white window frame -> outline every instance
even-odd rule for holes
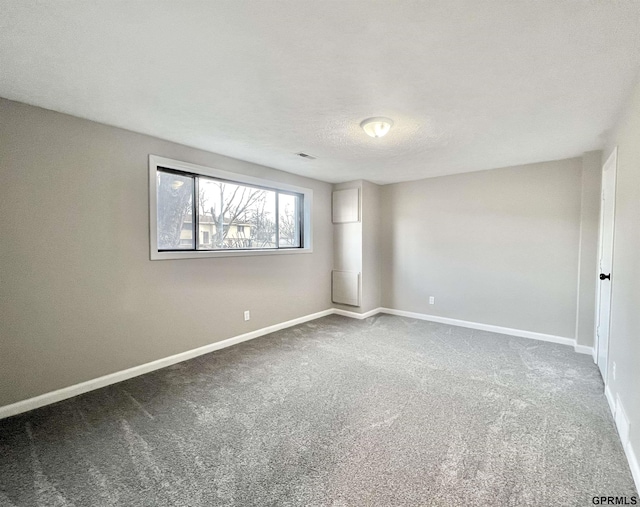
[[[232,172],[225,171],[195,164],[175,160],[155,155],[149,155],[149,217],[150,259],[155,260],[187,259],[221,257],[235,257],[267,255],[285,255],[309,253],[313,252],[312,243],[312,218],[311,214],[313,198],[313,191],[307,188]],[[303,246],[298,248],[240,250],[218,250],[158,251],[157,234],[157,174],[158,168],[167,168],[194,174],[227,180],[233,183],[253,185],[301,194],[303,195]],[[195,235],[199,231],[194,231]]]

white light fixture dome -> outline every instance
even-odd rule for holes
[[[379,138],[385,136],[389,131],[393,125],[393,121],[391,119],[384,117],[374,117],[363,120],[360,125],[367,134],[371,137],[375,138]]]

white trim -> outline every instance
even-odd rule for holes
[[[333,312],[334,314],[356,319],[362,320],[380,313],[380,308],[377,308],[364,313],[360,313],[339,309],[335,308]]]
[[[336,308],[326,310],[263,328],[171,356],[100,377],[5,406],[0,407],[0,419],[12,416],[51,404],[97,389],[110,385],[218,350],[290,327],[323,317],[334,314],[361,320],[382,313],[453,325],[557,343],[569,344],[575,340],[556,336],[435,316],[386,308],[377,308],[361,314]],[[629,424],[619,397],[617,399],[617,408],[610,390],[606,385],[605,396],[614,418],[637,490],[640,491],[640,466],[629,437]],[[589,347],[575,345],[576,352],[589,353]],[[620,413],[621,417],[616,417],[616,413]]]
[[[0,407],[0,419],[8,417],[64,400],[78,395],[113,384],[199,356],[268,334],[293,326],[333,314],[333,308],[301,317],[226,339],[187,351],[100,377],[8,405]]]
[[[171,159],[151,154],[149,158],[149,218],[150,260],[163,260],[226,257],[240,257],[262,255],[281,255],[307,253],[313,253],[312,216],[313,190],[308,188],[255,177],[239,173],[230,172],[190,163]],[[291,248],[255,250],[236,250],[159,252],[157,248],[157,202],[156,175],[158,166],[236,182],[256,185],[273,189],[293,192],[304,195],[303,210],[303,248]]]
[[[573,345],[575,340],[567,338],[521,330],[405,311],[379,307],[364,313],[353,312],[336,308],[332,308],[246,333],[174,355],[90,380],[8,405],[0,407],[0,419],[15,415],[54,403],[153,371],[202,355],[293,326],[323,317],[334,314],[361,320],[382,313],[453,325],[463,327],[540,340],[549,342]],[[610,404],[613,413],[615,413],[611,397]],[[581,352],[577,347],[576,351]]]
[[[627,458],[634,482],[635,482],[636,490],[640,492],[640,465],[638,461],[637,456],[633,447],[630,440],[624,448]]]
[[[614,419],[617,431],[624,451],[627,458],[630,470],[637,490],[640,491],[640,465],[638,461],[637,456],[629,436],[630,425],[626,413],[619,395],[616,395],[614,404],[614,399],[608,385],[605,388],[605,395]]]
[[[380,308],[380,312],[394,315],[447,324],[462,327],[493,332],[507,335],[527,338],[566,345],[575,346],[575,339],[564,337],[528,331],[498,326],[479,323],[425,314],[385,308]]]
[[[615,420],[616,410],[616,406],[614,398],[612,393],[608,385],[606,385],[604,391],[605,397],[608,403],[611,413]]]
[[[594,348],[592,347],[582,345],[574,344],[574,349],[576,353],[584,354],[593,356],[594,352]]]
[[[281,255],[302,254],[313,253],[312,249],[304,248],[282,248],[280,249],[273,249],[237,250],[232,250],[226,251],[222,250],[210,251],[206,251],[202,250],[196,251],[191,250],[182,252],[178,251],[166,252],[150,252],[150,260],[164,260],[187,259],[199,259],[221,257],[242,257],[266,255]]]
[[[617,430],[623,445],[625,448],[629,441],[629,421],[619,396],[619,394],[616,398],[616,409],[614,417],[615,422]]]
[[[601,174],[601,185],[600,208],[598,243],[598,257],[596,277],[602,272],[602,262],[604,219],[605,210],[603,204],[605,189],[605,173],[607,166],[612,165],[613,181],[613,194],[611,197],[613,201],[613,206],[611,248],[610,256],[611,262],[609,273],[613,275],[613,268],[615,241],[615,224],[617,184],[617,158],[618,146],[615,146],[604,164],[603,163]],[[610,286],[609,299],[608,303],[609,309],[607,337],[607,343],[605,344],[607,349],[606,359],[601,369],[599,362],[600,340],[599,332],[601,309],[601,283],[596,281],[596,300],[594,330],[594,360],[601,372],[604,368],[604,373],[603,378],[605,385],[608,384],[608,364],[611,335],[612,309],[613,285],[615,278],[609,280]]]

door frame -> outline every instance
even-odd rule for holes
[[[603,205],[605,188],[603,184],[604,180],[605,168],[611,164],[613,173],[613,191],[612,195],[613,201],[613,212],[611,220],[612,231],[611,232],[611,270],[610,289],[608,305],[609,305],[609,316],[606,347],[607,349],[607,364],[605,364],[605,373],[603,377],[605,388],[608,384],[609,370],[608,364],[609,360],[609,352],[611,340],[611,326],[613,286],[614,281],[613,270],[615,235],[616,198],[617,188],[617,157],[618,147],[615,146],[603,165],[601,175],[600,210],[599,233],[598,237],[597,258],[597,271],[595,320],[594,325],[594,352],[593,356],[594,362],[598,365],[600,343],[600,337],[598,332],[599,326],[601,306],[603,302],[601,299],[601,285],[602,281],[598,279],[601,272],[601,267],[603,243],[604,215],[605,211]]]

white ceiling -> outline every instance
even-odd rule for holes
[[[0,0],[0,96],[63,112],[326,181],[337,182],[361,178],[384,183],[570,157],[602,147],[605,130],[610,128],[640,69],[640,0],[488,0],[374,1],[265,0],[157,1],[78,0],[62,1]],[[389,116],[396,124],[384,139],[370,139],[358,125],[369,116]],[[318,160],[304,160],[293,154],[302,151],[318,156]]]

